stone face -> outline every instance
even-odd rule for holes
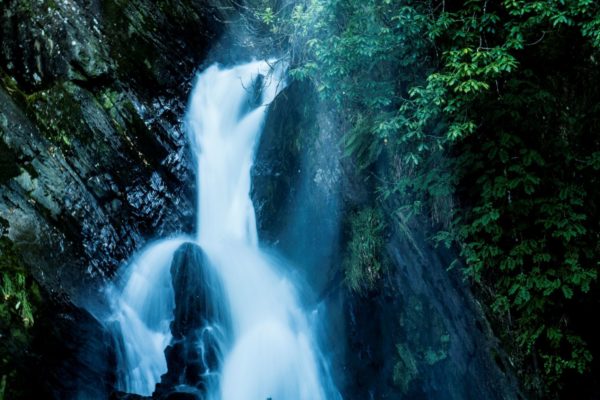
[[[171,267],[172,282],[175,295],[175,301],[174,318],[170,328],[175,340],[181,339],[202,328],[206,321],[213,321],[219,318],[219,310],[214,297],[222,294],[221,284],[216,274],[208,264],[208,260],[204,252],[196,244],[188,243],[183,245],[175,252]]]
[[[494,337],[481,310],[463,281],[459,270],[447,271],[447,267],[456,256],[432,247],[427,241],[421,228],[416,224],[410,227],[410,238],[404,233],[391,235],[387,249],[391,261],[387,281],[380,291],[363,296],[354,296],[348,299],[345,308],[349,318],[345,321],[348,340],[347,366],[355,378],[349,382],[347,390],[363,395],[374,394],[375,398],[456,399],[519,399],[518,384],[510,369],[497,341]]]
[[[316,96],[309,85],[295,82],[281,92],[270,106],[263,134],[260,139],[252,172],[252,185],[251,196],[256,210],[259,239],[268,246],[273,246],[299,267],[304,278],[315,293],[320,294],[334,279],[336,272],[334,267],[339,258],[340,223],[342,216],[341,192],[343,183],[341,156],[338,144],[338,131],[332,115],[318,110]]]
[[[58,80],[66,78],[72,80],[98,79],[115,71],[109,55],[109,46],[102,33],[102,24],[97,20],[98,10],[97,5],[86,1],[68,2],[61,1],[11,0],[3,2],[3,9],[0,15],[3,48],[0,57],[4,72],[16,78],[20,86],[28,91],[50,86]]]
[[[215,375],[220,368],[222,346],[226,344],[230,325],[226,313],[225,297],[220,279],[214,270],[208,263],[208,259],[201,248],[191,243],[185,243],[175,252],[171,267],[172,282],[175,295],[174,317],[171,325],[172,341],[165,351],[168,370],[161,378],[154,396],[162,400],[173,399],[200,399],[214,381]]]

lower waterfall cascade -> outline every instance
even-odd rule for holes
[[[197,161],[198,219],[196,236],[179,236],[155,241],[142,250],[124,270],[124,286],[109,291],[116,294],[111,319],[118,350],[118,388],[124,392],[148,396],[164,385],[168,376],[175,376],[173,391],[198,394],[201,399],[246,400],[342,399],[329,374],[326,359],[318,348],[312,321],[319,313],[310,313],[302,307],[295,283],[259,246],[254,207],[250,197],[252,163],[269,105],[285,85],[285,66],[282,62],[254,61],[229,68],[213,65],[198,75],[187,109],[185,124]],[[198,379],[189,378],[189,367],[181,377],[172,371],[164,350],[184,358],[192,354],[191,359],[182,362],[196,367]],[[181,288],[191,288],[192,293],[178,293]],[[206,315],[199,315],[198,309],[208,310]]]

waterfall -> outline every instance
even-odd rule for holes
[[[199,339],[191,342],[203,356],[209,346],[214,346],[218,366],[204,362],[202,376],[212,375],[199,387],[178,386],[182,391],[199,393],[199,398],[231,400],[312,400],[341,398],[332,383],[305,310],[300,303],[295,285],[283,268],[261,251],[258,242],[254,208],[250,196],[252,162],[269,105],[284,86],[284,66],[280,63],[255,61],[230,68],[211,66],[197,77],[186,115],[186,127],[197,159],[198,199],[198,231],[195,237],[175,237],[152,243],[126,267],[125,282],[114,303],[113,321],[119,349],[119,390],[148,396],[154,392],[157,384],[163,385],[169,367],[164,350],[182,341],[181,334],[175,339],[173,331],[174,309],[181,306],[176,303],[176,288],[172,285],[173,258],[186,259],[179,252],[185,242],[193,242],[205,256],[209,268],[220,279],[222,290],[210,290],[217,308],[225,310],[226,317],[216,321],[204,321],[203,331],[217,329],[228,331],[212,338],[210,343]]]

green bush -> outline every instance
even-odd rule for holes
[[[19,390],[17,386],[22,385],[25,374],[18,368],[26,356],[32,333],[30,329],[33,325],[36,306],[41,301],[38,287],[28,274],[19,254],[10,240],[5,237],[0,236],[0,295],[0,334],[2,338],[0,342],[0,399],[16,396]],[[5,227],[5,221],[0,218],[0,235],[2,235]]]
[[[373,289],[377,284],[381,276],[384,266],[384,256],[383,256],[385,241],[383,235],[385,227],[381,212],[373,208],[366,208],[351,215],[350,220],[350,234],[347,249],[347,254],[343,264],[345,273],[346,282],[350,289],[358,293],[363,293]]]

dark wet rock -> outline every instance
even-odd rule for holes
[[[27,384],[22,390],[21,394],[24,399],[101,399],[108,398],[116,379],[115,372],[116,359],[112,343],[112,337],[100,322],[90,314],[64,299],[55,297],[43,292],[43,306],[37,310],[37,321],[32,330],[33,340],[27,352],[27,356],[22,360],[23,364],[16,364],[13,368],[24,368],[27,374]]]
[[[113,392],[110,396],[109,400],[149,400],[152,398],[150,397],[146,397],[138,395],[125,393],[123,392]]]
[[[3,37],[0,61],[4,71],[18,80],[20,85],[28,91],[43,87],[48,87],[58,80],[66,79],[73,80],[98,79],[114,71],[114,64],[110,60],[109,47],[101,31],[102,26],[98,18],[98,5],[88,1],[67,2],[61,1],[9,0],[3,2],[0,29]]]
[[[181,339],[201,328],[211,321],[221,321],[224,317],[224,312],[220,304],[223,294],[222,283],[214,270],[209,264],[207,256],[200,247],[192,243],[185,243],[174,254],[171,269],[172,282],[175,295],[175,303],[174,316],[171,326],[171,331],[175,340]]]
[[[176,392],[168,394],[166,397],[163,397],[164,400],[203,400],[203,398],[200,394],[188,392]]]
[[[4,183],[8,181],[14,177],[18,176],[20,172],[16,162],[16,158],[12,151],[10,150],[4,142],[0,141],[0,183]]]
[[[510,370],[510,366],[491,330],[478,304],[461,278],[459,270],[446,270],[455,255],[429,246],[419,226],[410,226],[410,234],[402,233],[394,234],[387,245],[391,263],[388,278],[381,291],[363,296],[352,296],[346,305],[348,342],[347,368],[352,370],[354,379],[348,382],[346,390],[364,396],[378,398],[445,399],[518,399],[520,395],[517,382]]]
[[[36,353],[45,355],[43,362],[44,370],[50,373],[47,385],[54,398],[58,399],[71,398],[106,398],[112,389],[115,381],[114,373],[116,360],[112,346],[112,337],[96,319],[84,310],[75,307],[71,305],[53,318],[51,326],[44,326],[43,321],[38,328],[40,332],[38,336],[39,346]]]
[[[175,295],[174,317],[171,325],[172,341],[165,351],[168,371],[162,377],[153,396],[161,400],[174,399],[201,399],[206,390],[214,381],[221,362],[221,348],[226,339],[224,335],[229,325],[223,303],[224,295],[221,280],[209,264],[206,255],[200,247],[191,243],[185,243],[175,252],[171,268],[172,283]]]
[[[343,183],[341,159],[333,115],[318,110],[316,95],[309,84],[294,83],[279,94],[270,107],[262,136],[259,143],[252,172],[252,198],[257,214],[257,225],[259,237],[262,243],[275,248],[301,269],[302,277],[316,293],[320,293],[335,277],[336,263],[339,257],[339,231],[342,212],[340,191]]]
[[[265,124],[265,128],[260,139],[252,169],[252,188],[251,195],[257,215],[257,226],[261,242],[274,243],[285,228],[286,224],[285,217],[291,209],[298,190],[299,183],[301,178],[301,165],[302,147],[298,141],[315,130],[313,125],[307,117],[302,115],[305,103],[298,84],[283,90],[270,106]],[[302,126],[300,121],[306,121]]]

